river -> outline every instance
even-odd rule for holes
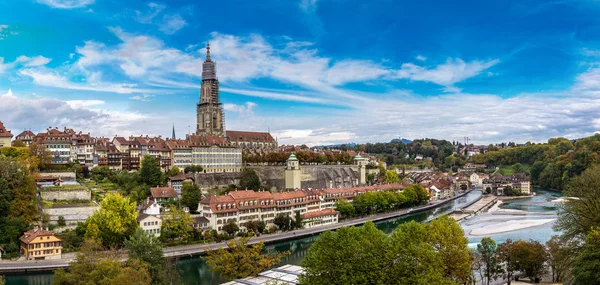
[[[443,214],[447,214],[459,208],[476,199],[480,196],[480,192],[471,192],[465,196],[433,210],[426,211],[388,220],[377,222],[375,226],[387,233],[391,233],[399,224],[413,220],[420,222],[425,222]],[[203,258],[199,257],[179,260],[178,267],[181,271],[181,278],[182,284],[216,285],[225,282],[216,274],[210,272]],[[556,213],[556,208],[551,199],[559,197],[560,193],[553,192],[536,189],[538,195],[533,198],[509,201],[503,203],[502,208],[523,210],[542,213],[551,215]],[[283,259],[281,264],[291,264],[300,265],[308,249],[318,236],[311,236],[290,241],[278,242],[266,246],[265,250],[285,251],[290,250],[291,254]],[[536,227],[493,235],[492,238],[502,241],[508,238],[515,240],[519,238],[531,238],[545,242],[553,233],[551,223]],[[52,273],[31,273],[27,274],[11,275],[6,276],[7,285],[36,284],[51,284]],[[484,214],[465,222],[465,231],[471,247],[479,242],[482,237],[469,235],[471,228],[481,219],[483,224],[488,222],[484,219],[489,218],[490,214]],[[527,218],[522,216],[512,216],[504,218],[517,219]]]

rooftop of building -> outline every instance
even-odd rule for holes
[[[18,239],[23,243],[28,244],[35,240],[37,237],[50,236],[54,236],[54,232],[53,231],[45,230],[40,227],[36,225],[35,224],[34,229],[24,232],[22,236]]]
[[[4,124],[0,121],[0,137],[7,137],[12,138],[13,136],[11,132],[5,128]]]
[[[173,187],[154,187],[150,189],[152,198],[176,198],[177,194]]]

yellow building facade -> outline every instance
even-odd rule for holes
[[[52,231],[44,230],[36,225],[33,230],[25,232],[20,238],[21,253],[28,260],[61,259],[62,247],[61,240],[56,237]]]

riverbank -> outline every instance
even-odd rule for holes
[[[443,200],[433,204],[413,208],[411,212],[407,209],[348,220],[335,224],[312,228],[305,229],[301,229],[291,232],[285,232],[274,234],[261,236],[252,238],[249,244],[254,244],[262,241],[268,244],[317,235],[328,230],[335,230],[344,226],[358,226],[370,221],[376,222],[413,214],[437,208],[466,195],[472,191],[470,190],[452,198]],[[67,268],[74,257],[68,259],[52,260],[26,261],[17,262],[11,261],[0,262],[0,274],[11,273],[46,272],[61,268]],[[211,250],[228,247],[226,241],[218,243],[185,245],[181,246],[165,248],[163,250],[164,256],[168,258],[183,257],[191,257],[203,254],[207,250]]]

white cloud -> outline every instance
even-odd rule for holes
[[[3,29],[7,29],[8,27],[8,25],[0,25],[0,33]]]
[[[16,62],[20,63],[24,66],[29,67],[40,66],[45,65],[51,61],[52,60],[43,56],[36,56],[32,58],[25,56],[21,55],[23,56],[19,56],[16,60]]]
[[[154,95],[146,94],[140,94],[142,95],[137,95],[130,97],[129,98],[129,99],[134,100],[145,102],[149,102],[151,97],[155,96]]]
[[[65,9],[69,9],[78,8],[84,7],[94,3],[96,1],[94,0],[37,0],[38,3],[44,4],[49,6],[53,8]]]
[[[420,61],[424,61],[427,60],[427,57],[421,56],[423,55],[419,55],[415,58]]]
[[[403,78],[415,81],[421,81],[430,82],[447,87],[453,87],[454,84],[478,75],[483,71],[495,65],[500,62],[498,59],[483,61],[475,60],[468,63],[459,58],[455,59],[448,58],[446,62],[433,68],[429,68],[409,63],[402,64],[401,69],[396,72],[395,77],[398,78]]]
[[[186,25],[187,25],[186,21],[178,14],[170,14],[172,15],[167,15],[163,16],[163,21],[160,25],[159,30],[166,34],[170,35],[175,33],[181,29]]]
[[[137,10],[135,11],[136,15],[135,20],[141,23],[147,24],[151,23],[154,18],[164,9],[167,7],[161,4],[151,2],[151,3],[148,4],[149,10],[145,13],[143,13]]]
[[[238,105],[229,103],[224,104],[223,106],[226,111],[238,113],[246,115],[252,115],[253,113],[253,109],[258,106],[256,103],[252,102],[246,102],[246,103],[242,105]]]
[[[333,103],[326,100],[319,98],[305,96],[299,95],[274,92],[255,90],[244,89],[226,88],[220,88],[221,91],[236,94],[254,97],[274,100],[287,101],[303,102],[310,103]]]
[[[105,104],[105,101],[99,100],[68,100],[70,101],[65,101],[67,104],[73,108],[81,108],[93,106],[101,105]]]
[[[20,70],[18,74],[32,78],[34,83],[38,85],[75,90],[79,90],[103,92],[110,92],[124,94],[147,92],[152,90],[140,89],[136,88],[137,84],[129,84],[121,83],[117,84],[113,83],[106,83],[102,81],[99,74],[93,75],[89,77],[86,83],[76,83],[70,81],[65,77],[56,73],[56,72],[43,69],[35,69],[31,68]]]
[[[0,74],[8,70],[13,68],[18,65],[23,65],[21,66],[29,67],[42,66],[50,62],[51,59],[41,56],[29,57],[21,55],[15,61],[7,63],[4,63],[4,58],[0,56]]]
[[[172,127],[171,122],[182,122],[184,117],[178,114],[165,114],[163,110],[155,112],[146,112],[142,113],[131,110],[101,109],[105,105],[103,100],[82,100],[64,101],[54,98],[39,96],[31,99],[9,90],[6,94],[0,94],[0,113],[3,114],[2,120],[6,127],[16,132],[25,129],[31,129],[35,132],[44,131],[47,126],[68,127],[78,131],[89,132],[94,136],[112,137],[116,135],[126,136],[133,135],[161,135],[163,129],[165,134],[170,132]],[[148,126],[153,126],[153,130],[149,130]]]

